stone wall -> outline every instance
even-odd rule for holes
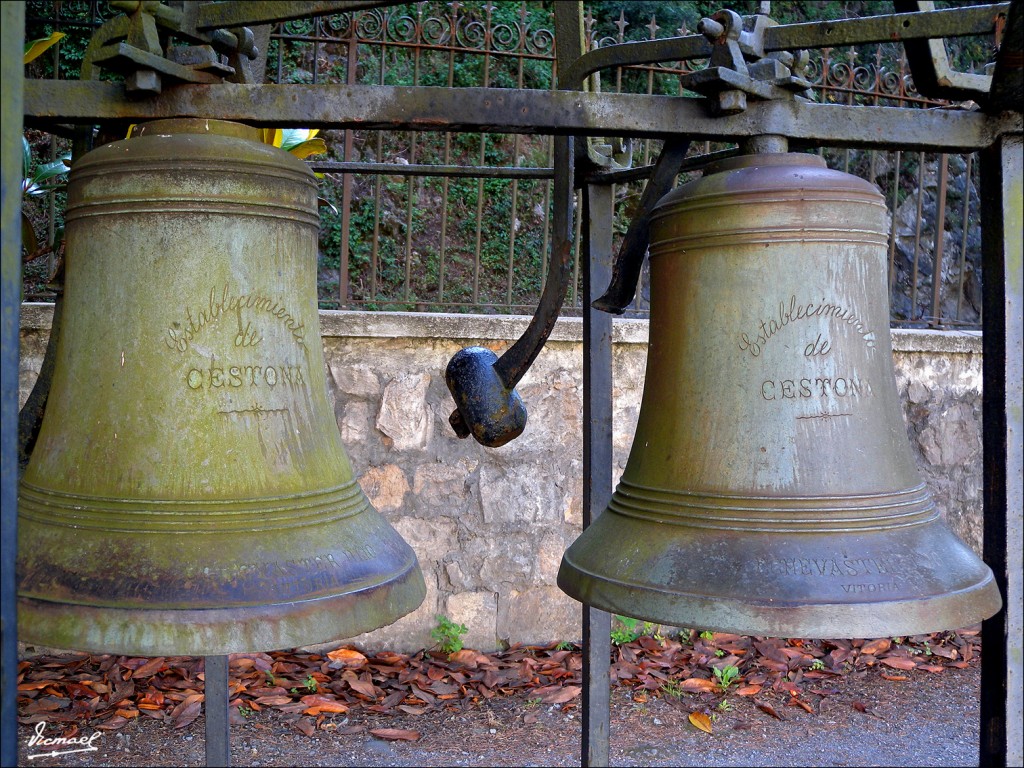
[[[430,645],[437,613],[468,626],[467,646],[489,651],[505,643],[579,639],[580,606],[557,589],[555,579],[562,552],[580,532],[582,511],[582,322],[578,319],[560,319],[547,346],[518,388],[529,410],[529,424],[520,438],[498,449],[485,449],[471,440],[457,440],[447,422],[453,406],[442,375],[449,358],[463,346],[484,345],[500,354],[525,329],[527,318],[324,311],[320,322],[336,420],[366,494],[417,552],[428,587],[424,605],[395,624],[353,640],[369,648],[413,650]],[[894,347],[898,383],[913,448],[939,506],[959,535],[981,552],[981,335],[895,330]],[[614,456],[616,480],[625,465],[642,395],[648,323],[636,320],[614,321]],[[24,305],[22,312],[21,402],[25,400],[41,364],[51,313],[44,305]]]

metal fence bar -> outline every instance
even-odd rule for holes
[[[20,216],[23,67],[22,63],[25,8],[24,3],[3,3],[0,7],[0,34],[3,38],[0,53],[0,77],[5,84],[2,105],[2,167],[2,205],[0,211],[2,246],[0,253],[0,297],[2,304],[0,327],[2,358],[0,365],[0,596],[0,660],[2,667],[0,674],[0,764],[13,766],[17,764],[17,718],[16,691],[18,663],[17,650],[16,572],[18,453],[17,446],[21,264]]]
[[[226,768],[230,765],[229,687],[228,683],[229,659],[228,655],[204,656],[204,679],[205,751],[206,767]]]
[[[937,199],[937,205],[933,220],[933,229],[934,233],[933,248],[932,299],[929,326],[938,327],[942,324],[940,305],[941,300],[942,272],[944,249],[944,228],[948,175],[948,154],[942,153],[939,157],[939,165]]]
[[[583,471],[583,528],[589,526],[610,502],[612,491],[612,316],[593,309],[590,304],[599,297],[611,279],[612,247],[612,226],[614,215],[614,199],[611,185],[588,184],[582,218],[586,217],[584,285],[584,321],[583,416],[584,438]],[[610,736],[610,614],[588,605],[583,605],[582,729],[581,756],[583,766],[609,766]]]
[[[1004,609],[982,623],[982,635],[986,647],[981,659],[982,669],[980,765],[995,767],[1021,765],[1024,758],[1022,729],[1024,668],[1022,662],[1024,623],[1022,561],[1024,523],[1022,473],[1022,372],[1024,293],[1021,265],[1024,255],[1020,233],[1024,223],[1021,205],[1024,165],[1021,134],[1006,136],[981,155],[984,199],[982,204],[985,268],[989,279],[984,280],[985,324],[983,339],[984,556],[1004,597]]]

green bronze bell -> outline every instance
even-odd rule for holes
[[[304,162],[261,141],[258,129],[214,120],[167,120],[136,126],[131,138],[99,147],[76,162],[70,178],[66,222],[68,253],[63,329],[45,419],[19,491],[18,552],[19,636],[24,641],[54,647],[134,655],[212,654],[285,648],[349,637],[390,623],[419,606],[426,592],[415,554],[372,507],[354,477],[328,401],[315,286],[318,222],[316,181]]]
[[[712,166],[704,177],[670,192],[655,208],[651,230],[651,320],[645,389],[631,453],[610,505],[565,552],[557,582],[570,596],[604,610],[676,626],[785,637],[874,637],[922,633],[967,626],[994,614],[1002,603],[990,569],[944,525],[914,463],[895,385],[885,279],[887,235],[885,200],[870,183],[830,169],[815,155],[783,153],[737,157]]]

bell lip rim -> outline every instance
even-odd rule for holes
[[[791,600],[765,601],[734,596],[727,597],[642,588],[636,585],[600,578],[590,578],[591,588],[577,589],[579,577],[589,575],[563,558],[557,577],[557,585],[565,594],[581,603],[607,612],[658,623],[665,626],[696,626],[713,631],[767,637],[795,637],[827,639],[837,637],[875,637],[922,634],[970,626],[997,615],[1005,605],[993,573],[989,571],[982,580],[966,587],[937,595],[854,602],[823,601],[798,603]],[[593,584],[612,587],[629,594],[629,608],[625,612],[611,601],[589,601],[593,596]],[[656,617],[669,602],[675,610],[689,611],[690,616],[668,619]],[[714,604],[714,613],[729,615],[735,622],[709,622],[700,616],[709,614],[707,604]],[[655,595],[654,610],[635,616],[642,595]],[[802,615],[823,615],[841,613],[841,619],[811,622],[804,616],[804,625],[800,624]],[[968,617],[962,621],[943,620],[942,615],[957,612]],[[844,624],[843,632],[826,628],[838,623]]]
[[[414,555],[404,569],[396,572],[388,580],[343,593],[277,603],[219,608],[144,609],[87,606],[49,601],[17,594],[18,640],[23,643],[77,652],[142,656],[204,656],[273,651],[332,642],[389,626],[418,609],[426,598],[426,586],[418,559]],[[45,639],[41,633],[33,637],[30,629],[25,629],[26,620],[45,630],[50,618],[66,618],[69,609],[79,611],[78,627],[96,633],[97,618],[138,617],[137,626],[147,627],[160,618],[166,626],[183,627],[182,634],[195,633],[191,646],[159,643],[141,644],[92,642],[87,637],[76,644],[62,643],[59,638]],[[255,632],[237,628],[263,628],[270,623],[275,642],[231,642],[233,637],[253,637]],[[366,616],[354,616],[353,605],[386,610],[387,620],[379,625]],[[194,628],[197,624],[208,629],[207,635],[223,637],[219,645],[198,634]],[[310,637],[297,637],[306,629]],[[287,614],[281,609],[294,608]]]

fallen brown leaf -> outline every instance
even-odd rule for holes
[[[888,651],[892,644],[890,639],[886,638],[881,638],[870,641],[860,649],[862,655],[875,655]]]
[[[177,729],[185,727],[194,721],[199,715],[201,708],[201,702],[196,699],[183,706],[176,707],[177,712],[173,717],[173,727]]]
[[[906,671],[915,669],[918,665],[914,660],[907,657],[889,657],[881,659],[881,663],[892,668],[898,669]]]
[[[758,709],[775,718],[781,720],[787,719],[780,714],[769,704],[758,702],[757,705]]]
[[[701,712],[691,712],[688,717],[689,722],[697,728],[709,734],[712,734],[712,724],[709,716]]]
[[[327,653],[327,658],[337,665],[348,668],[358,668],[364,666],[367,662],[367,657],[358,651],[348,648],[340,648]]]
[[[387,740],[398,740],[415,741],[421,738],[420,732],[405,729],[385,728],[379,728],[377,729],[372,729],[368,732],[375,737]]]
[[[713,691],[717,687],[714,681],[707,679],[692,677],[684,680],[680,683],[680,688],[685,691],[692,692],[696,692]]]

